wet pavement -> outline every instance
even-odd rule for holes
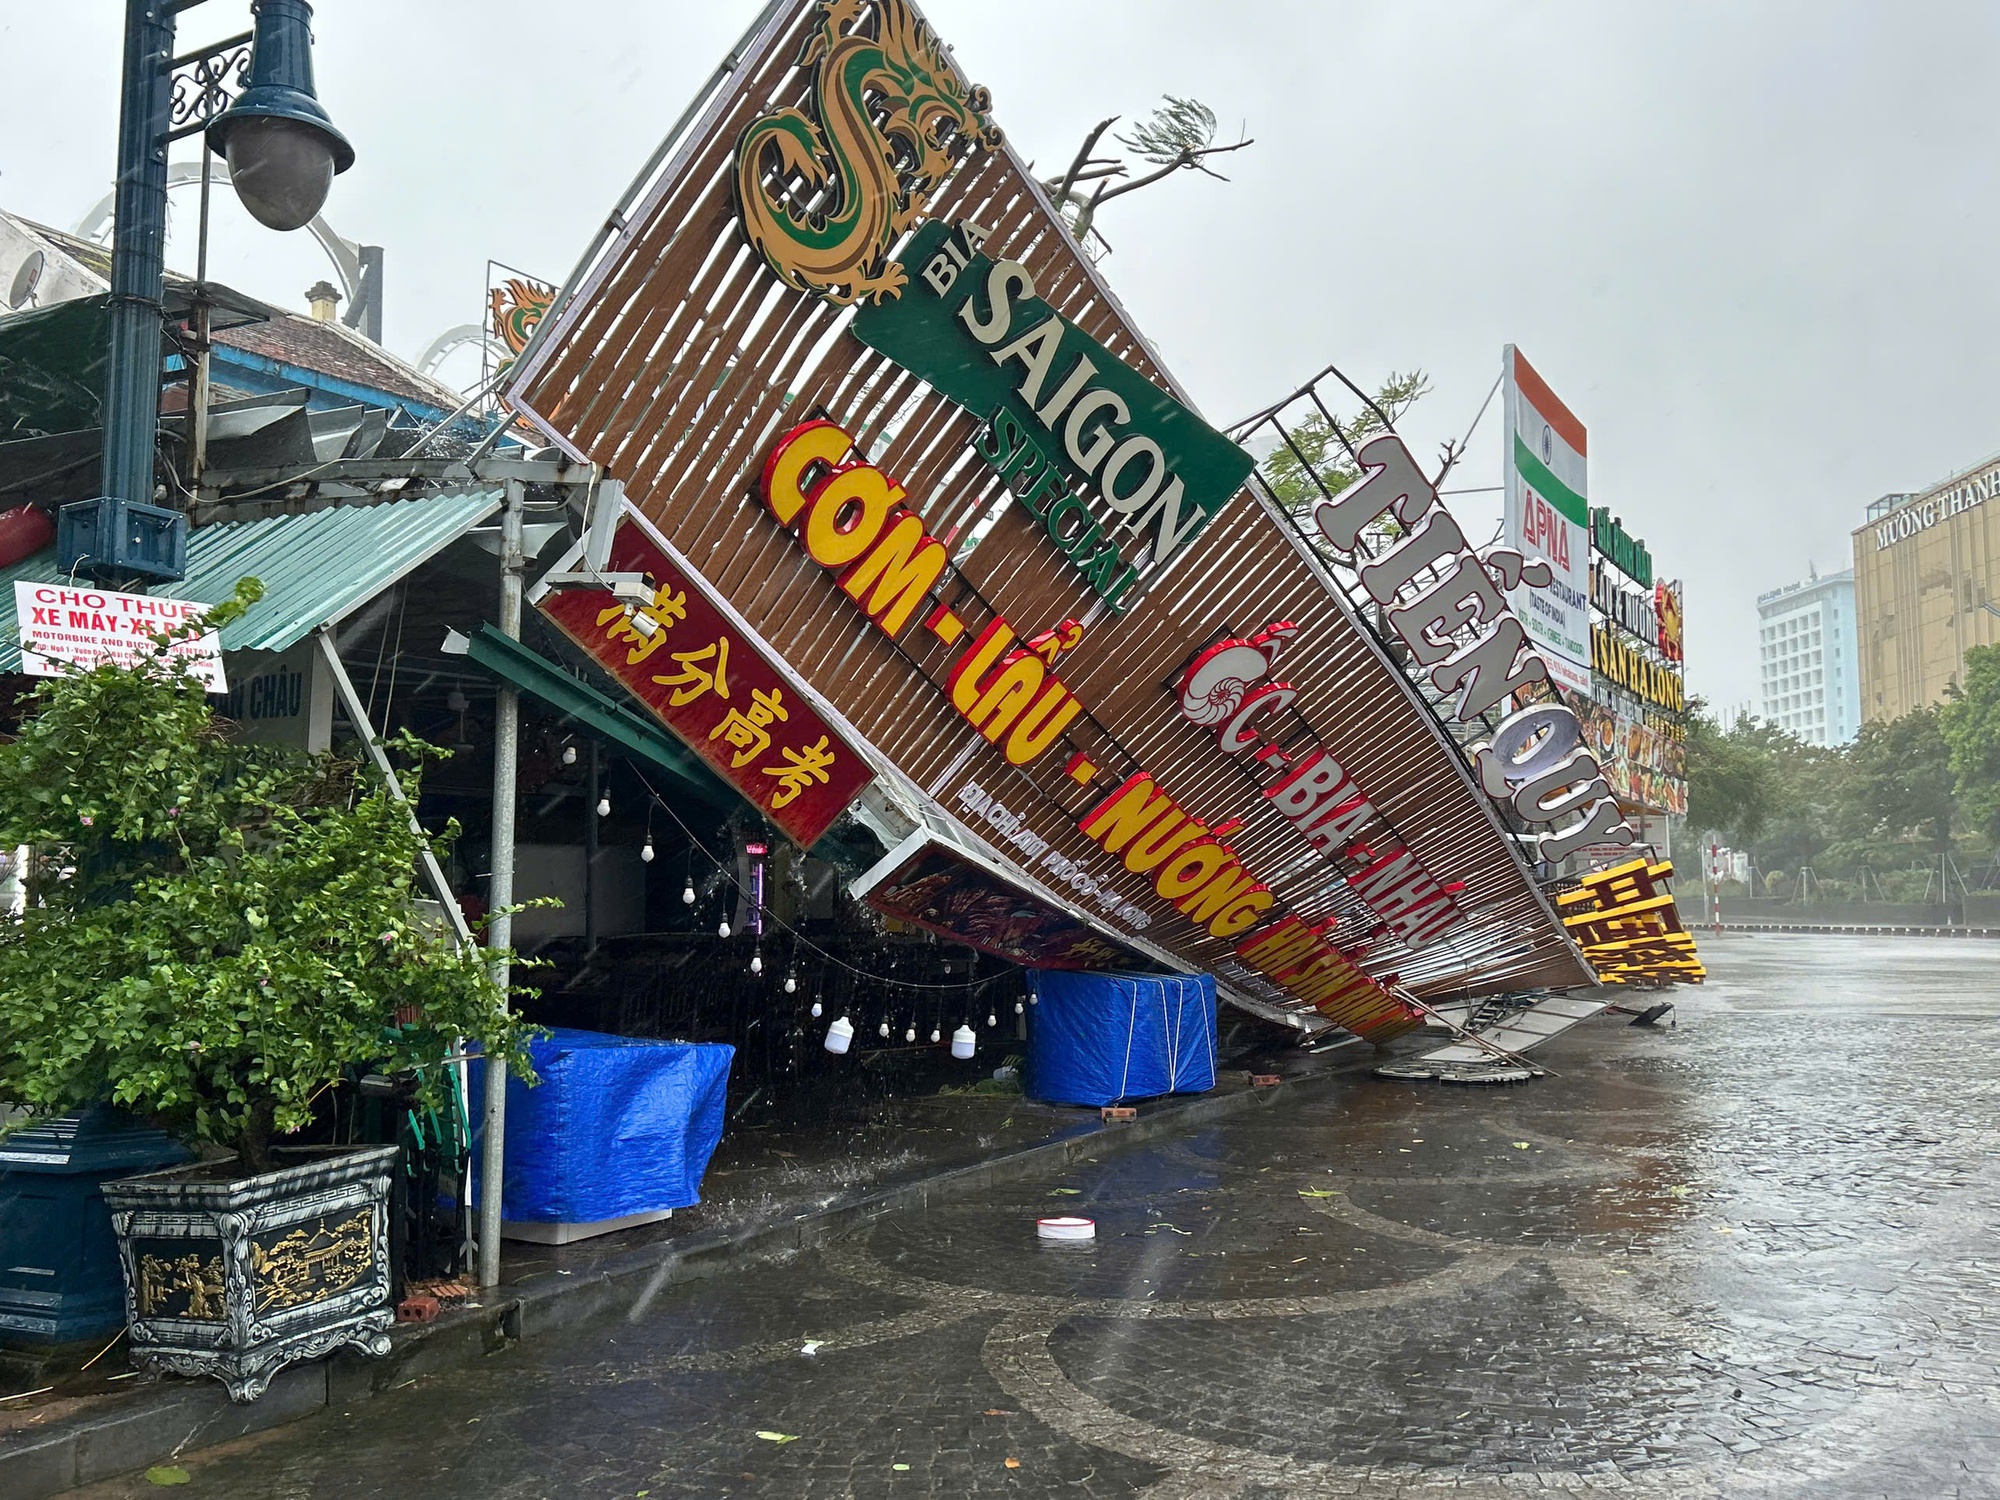
[[[1603,1019],[1560,1038],[1543,1057],[1559,1076],[1494,1090],[1357,1078],[1190,1134],[1009,1184],[999,1198],[886,1217],[813,1255],[659,1293],[639,1316],[533,1341],[386,1396],[187,1459],[189,1496],[523,1500],[539,1497],[1104,1496],[1193,1497],[1598,1495],[1828,1500],[2000,1497],[2000,946],[1952,940],[1730,936],[1704,944],[1712,983],[1681,995],[1677,1029],[1654,1032]],[[1031,1220],[1052,1211],[1095,1216],[1095,1246],[1037,1248]],[[77,1492],[99,1498],[156,1493],[142,1478]]]

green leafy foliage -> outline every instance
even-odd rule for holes
[[[29,905],[18,923],[0,925],[0,1098],[43,1117],[109,1098],[189,1140],[233,1150],[252,1171],[266,1166],[271,1138],[305,1125],[317,1097],[352,1067],[415,1069],[435,1093],[452,1037],[473,1038],[526,1075],[524,1036],[488,966],[505,953],[461,947],[417,906],[420,853],[430,840],[374,771],[336,757],[234,743],[210,713],[204,694],[160,653],[130,670],[108,665],[40,684],[18,738],[0,747],[0,846],[33,845]],[[223,625],[261,593],[252,579],[206,625]],[[392,747],[415,762],[443,753],[405,736]]]
[[[1966,687],[1941,706],[1923,706],[1892,721],[1872,721],[1845,747],[1816,747],[1747,714],[1724,733],[1696,699],[1689,707],[1686,748],[1689,794],[1688,828],[1698,833],[1716,829],[1731,846],[1748,849],[1762,874],[1760,895],[1789,896],[1797,891],[1801,870],[1811,868],[1814,887],[1830,898],[1920,900],[1934,887],[1940,854],[1980,857],[2000,830],[2000,651],[1979,647],[1968,655]],[[1955,833],[1968,826],[1975,837]]]
[[[1940,711],[1940,731],[1948,750],[1948,759],[1959,807],[1964,819],[2000,847],[2000,646],[1974,646],[1967,651],[1959,687]]]
[[[1306,420],[1285,423],[1290,443],[1280,442],[1260,466],[1275,495],[1302,523],[1320,503],[1337,496],[1359,479],[1359,471],[1348,451],[1385,429],[1375,410],[1365,406],[1353,416],[1330,419],[1316,412]],[[1377,390],[1374,405],[1394,423],[1430,390],[1428,376],[1422,371],[1391,374]]]
[[[1185,156],[1201,152],[1213,145],[1218,122],[1213,110],[1198,100],[1168,94],[1148,119],[1138,122],[1127,132],[1113,138],[1150,164],[1163,166],[1178,162]]]
[[[1949,848],[1956,795],[1949,748],[1943,734],[1940,707],[1928,704],[1890,721],[1872,721],[1865,723],[1845,756],[1852,780],[1846,800],[1847,832],[1852,836],[1900,836],[1919,839],[1937,853]]]
[[[1769,745],[1759,744],[1735,729],[1725,734],[1698,699],[1688,703],[1684,760],[1688,785],[1688,825],[1696,830],[1715,830],[1741,841],[1754,839],[1770,818],[1778,783],[1777,770]],[[1737,728],[1753,722],[1746,719]]]

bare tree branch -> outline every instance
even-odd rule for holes
[[[1067,220],[1079,243],[1087,244],[1094,232],[1095,213],[1101,204],[1154,183],[1180,170],[1194,170],[1224,182],[1230,179],[1207,164],[1207,157],[1239,150],[1255,142],[1245,135],[1233,144],[1215,145],[1216,120],[1213,111],[1197,100],[1166,95],[1149,118],[1135,123],[1128,132],[1112,139],[1154,169],[1134,178],[1131,164],[1116,157],[1092,155],[1102,138],[1118,119],[1117,115],[1100,122],[1089,132],[1066,171],[1060,177],[1042,180],[1058,212]],[[1108,243],[1099,234],[1096,241],[1108,251]]]
[[[1201,164],[1200,158],[1212,154],[1234,151],[1255,143],[1250,138],[1233,145],[1203,148],[1199,151],[1189,152],[1166,163],[1150,174],[1120,185],[1103,195],[1107,200],[1149,185],[1185,168],[1194,167],[1207,171]],[[1209,175],[1228,180],[1211,171]]]
[[[1059,206],[1068,201],[1078,175],[1091,160],[1091,154],[1099,139],[1119,118],[1114,116],[1102,121],[1088,134],[1069,169],[1054,188],[1052,196]]]

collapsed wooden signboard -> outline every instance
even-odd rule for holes
[[[666,146],[514,367],[507,399],[557,443],[612,473],[666,539],[858,733],[991,851],[1101,924],[1269,1003],[1322,1009],[1380,1038],[1410,1023],[1346,998],[1391,977],[1421,996],[1587,982],[1589,972],[1443,729],[1257,488],[1196,416],[987,116],[987,104],[905,3],[799,3],[778,6],[739,52],[735,70]],[[1258,756],[1224,753],[1214,728],[1184,714],[1176,688],[1203,649],[1277,623],[1286,624],[1286,702],[1257,723]],[[975,335],[1006,379],[994,401],[909,345],[893,304],[952,291],[918,283],[940,253],[977,281],[944,314]],[[1296,763],[1323,753],[1368,808],[1331,856],[1268,793]],[[1397,931],[1358,893],[1356,879],[1383,853],[1406,858],[1453,906],[1444,930]],[[857,302],[871,337],[925,368],[919,374],[854,336]],[[1330,968],[1355,970],[1369,985],[1327,984]],[[994,275],[1015,316],[1001,337]]]

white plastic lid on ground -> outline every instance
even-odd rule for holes
[[[1092,1240],[1095,1236],[1095,1223],[1090,1218],[1060,1216],[1037,1219],[1038,1237],[1044,1240],[1061,1241]]]

